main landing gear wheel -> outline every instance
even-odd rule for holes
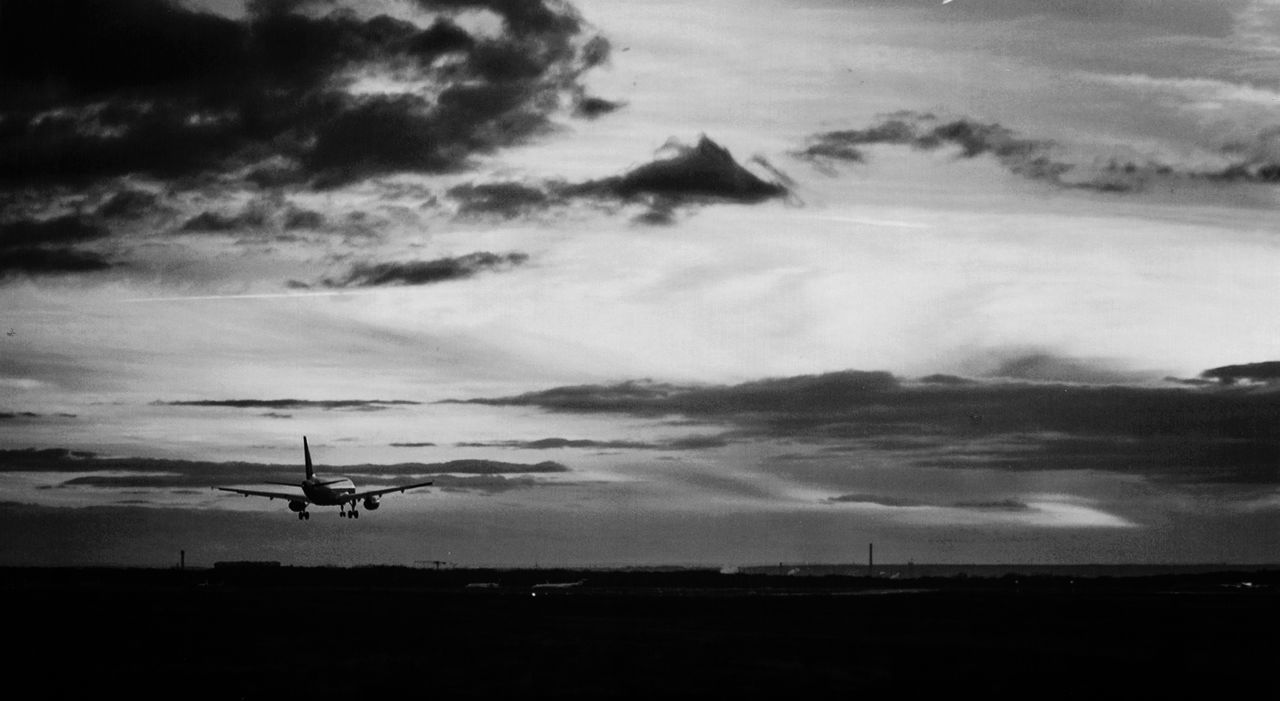
[[[310,516],[309,512],[302,511],[298,513],[298,520],[307,520]]]

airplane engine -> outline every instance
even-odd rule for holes
[[[301,512],[306,508],[306,503],[302,501],[290,500],[288,505],[290,510],[294,512]]]
[[[363,501],[363,505],[365,509],[370,511],[378,509],[380,505],[380,503],[377,496],[368,496]]]

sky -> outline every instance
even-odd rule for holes
[[[1280,563],[1280,24],[1275,0],[707,0],[633,3],[622,0],[250,0],[0,0],[0,525],[0,565],[163,565],[267,558],[290,564],[628,565],[864,562],[868,542],[883,563]],[[376,487],[432,478],[432,488],[391,496],[356,522],[321,507],[303,523],[281,503],[212,489],[300,479],[304,434],[320,470]]]

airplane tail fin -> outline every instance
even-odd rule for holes
[[[306,478],[311,480],[314,476],[313,465],[306,436],[304,436],[304,448],[305,462]]]

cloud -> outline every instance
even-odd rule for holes
[[[650,162],[621,175],[566,187],[566,193],[578,195],[602,195],[624,199],[630,199],[647,196],[677,201],[706,200],[754,203],[786,195],[786,188],[778,183],[765,181],[738,164],[728,150],[703,135],[693,147],[672,141],[664,149],[673,151],[673,155]]]
[[[863,493],[850,493],[827,498],[824,502],[834,504],[865,504],[895,508],[914,508],[927,507],[985,511],[1025,512],[1032,510],[1028,504],[1012,499],[980,501],[943,502]]]
[[[1114,384],[1122,384],[1136,379],[1133,374],[1109,368],[1103,363],[1070,358],[1065,358],[1042,352],[1035,352],[1010,357],[999,362],[998,366],[989,371],[988,376],[993,377],[1049,382],[1070,382],[1099,385]]]
[[[500,182],[496,183],[458,185],[448,190],[446,194],[460,203],[459,214],[465,216],[475,216],[495,214],[508,219],[547,207],[552,201],[552,197],[542,190],[515,182]]]
[[[106,218],[127,219],[138,219],[158,209],[159,203],[159,196],[151,192],[129,188],[125,188],[115,193],[102,204],[96,211],[97,216]]]
[[[0,279],[20,274],[37,275],[95,272],[110,269],[114,265],[100,253],[75,247],[80,244],[106,238],[110,235],[109,229],[75,214],[45,219],[16,219],[0,224]]]
[[[922,377],[917,381],[928,384],[961,385],[973,384],[975,380],[948,374],[937,373]]]
[[[1014,499],[1003,499],[1005,500],[985,501],[976,501],[956,502],[950,505],[955,508],[981,510],[1016,511],[1025,511],[1031,508],[1028,504]]]
[[[703,135],[695,146],[687,146],[672,139],[659,151],[671,153],[617,176],[577,183],[549,181],[538,184],[507,182],[461,185],[448,190],[447,195],[460,203],[459,214],[463,216],[494,215],[511,218],[565,205],[574,200],[614,203],[639,203],[646,208],[635,220],[644,224],[665,225],[673,222],[677,208],[685,205],[724,202],[752,204],[787,195],[786,176],[761,157],[752,158],[778,181],[766,181],[739,164],[725,148]]]
[[[66,184],[131,173],[169,179],[205,173],[233,174],[252,164],[284,161],[274,172],[327,187],[382,173],[405,171],[441,172],[465,167],[472,155],[519,143],[543,131],[564,98],[581,93],[580,74],[607,59],[607,42],[595,41],[574,8],[558,2],[490,0],[421,0],[413,4],[431,23],[426,27],[384,15],[364,18],[331,2],[252,2],[244,18],[230,19],[159,0],[52,0],[7,6],[0,30],[0,125],[0,185]],[[502,20],[499,31],[474,34],[454,21],[457,14],[490,11]],[[361,89],[362,76],[378,87]]]
[[[574,105],[574,115],[588,119],[594,119],[615,111],[626,105],[622,102],[606,100],[598,97],[584,95],[580,95],[575,98]]]
[[[60,413],[53,415],[42,414],[28,411],[16,412],[0,411],[0,420],[36,419],[43,418],[76,418],[76,414]]]
[[[267,223],[266,214],[258,209],[249,208],[237,214],[231,215],[208,211],[203,212],[187,220],[181,227],[183,231],[200,232],[223,232],[232,231],[244,228],[260,227]]]
[[[103,457],[91,452],[56,449],[0,450],[0,472],[70,473],[78,475],[59,483],[58,487],[94,487],[108,489],[208,489],[216,485],[257,484],[274,481],[301,481],[298,466],[247,462],[214,462],[128,457]],[[483,460],[458,460],[440,463],[419,463],[327,465],[320,468],[324,473],[348,475],[363,486],[373,487],[394,485],[408,479],[427,476],[439,487],[485,491],[498,491],[541,484],[533,476],[566,473],[570,471],[563,464],[550,461],[528,464]]]
[[[1199,0],[1105,0],[983,0],[976,2],[948,2],[946,8],[939,9],[940,0],[857,0],[863,4],[877,4],[934,13],[942,12],[948,22],[1001,22],[1023,18],[1048,17],[1106,27],[1119,23],[1130,23],[1146,29],[1175,35],[1222,38],[1230,36],[1236,28],[1237,13],[1246,3],[1242,0],[1228,0],[1207,3]]]
[[[405,400],[317,400],[283,399],[260,400],[250,399],[232,399],[228,400],[195,400],[159,402],[154,403],[163,406],[215,407],[225,408],[282,410],[287,409],[310,409],[360,411],[379,411],[398,406],[417,405],[421,402]]]
[[[843,503],[866,504],[899,508],[929,506],[928,502],[913,499],[867,494],[845,494],[826,499],[830,503]]]
[[[1063,188],[1118,193],[1140,190],[1154,179],[1180,177],[1225,182],[1280,183],[1280,161],[1260,155],[1261,147],[1237,144],[1233,147],[1248,154],[1220,169],[1182,169],[1154,160],[1139,161],[1115,155],[1089,163],[1073,162],[1065,156],[1065,150],[1052,140],[1024,138],[1001,124],[980,122],[966,118],[943,121],[932,114],[904,111],[889,115],[885,120],[868,128],[823,132],[811,137],[807,146],[791,154],[796,157],[829,171],[831,162],[865,162],[868,156],[862,147],[881,144],[910,146],[921,151],[949,147],[957,149],[960,158],[972,158],[989,155],[1014,174]]]
[[[760,412],[782,414],[817,412],[866,402],[898,388],[898,380],[886,372],[849,371],[765,380],[729,386],[696,386],[634,381],[613,385],[590,385],[563,387],[506,398],[465,400],[466,403],[535,406],[554,411],[568,411],[582,413],[625,413],[643,415],[683,414],[689,416],[727,416]]]
[[[17,274],[38,275],[99,272],[112,268],[113,264],[99,253],[60,248],[19,248],[6,250],[0,258],[0,279]]]
[[[283,225],[285,230],[306,229],[318,229],[325,225],[325,218],[321,213],[310,210],[299,209],[291,207],[286,213]]]
[[[65,246],[105,238],[111,233],[104,227],[75,215],[66,215],[59,217],[41,220],[27,219],[16,220],[0,224],[0,250],[24,249],[39,246]]]
[[[1280,381],[1280,361],[1267,361],[1255,363],[1223,366],[1209,369],[1204,371],[1200,374],[1200,378],[1213,379],[1228,385],[1244,380],[1259,382],[1273,382]]]
[[[460,447],[504,448],[534,450],[561,449],[569,448],[576,449],[643,450],[698,450],[725,447],[730,442],[722,436],[689,436],[661,441],[600,440],[582,439],[550,438],[527,441],[514,440],[471,443],[460,443]]]
[[[476,252],[462,256],[425,261],[398,262],[373,264],[363,263],[354,265],[343,278],[335,279],[324,279],[323,284],[329,287],[343,288],[348,287],[368,287],[394,285],[424,285],[469,278],[486,271],[503,271],[520,265],[528,260],[527,254],[519,253],[496,254],[488,252]]]
[[[680,385],[635,381],[612,385],[568,386],[509,397],[463,401],[490,405],[538,407],[548,411],[588,414],[621,414],[653,418],[670,417],[730,427],[734,440],[778,442],[846,453],[890,452],[910,464],[934,467],[1013,470],[1097,470],[1133,473],[1180,484],[1232,484],[1262,486],[1280,484],[1280,425],[1273,418],[1280,413],[1280,391],[1202,386],[1091,384],[1076,376],[1070,384],[1007,379],[963,382],[905,383],[885,372],[846,371],[726,385]],[[1076,373],[1082,366],[1060,361],[1029,368],[1062,366]]]
[[[989,153],[1010,171],[1031,179],[1047,181],[1061,187],[1092,189],[1128,189],[1127,185],[1117,182],[1068,181],[1063,177],[1074,165],[1053,159],[1054,144],[1050,141],[1021,138],[1012,131],[998,124],[985,124],[967,119],[939,122],[935,115],[909,112],[899,112],[879,124],[863,129],[831,131],[814,135],[806,148],[793,153],[796,157],[822,164],[829,160],[863,162],[867,159],[860,146],[880,144],[908,145],[917,149],[930,150],[946,146],[958,147],[961,157],[969,159]]]

